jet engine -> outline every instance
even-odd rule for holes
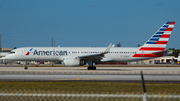
[[[63,65],[69,67],[77,66],[84,65],[85,65],[85,64],[84,60],[77,59],[75,58],[65,58],[63,61]]]

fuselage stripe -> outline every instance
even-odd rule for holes
[[[154,47],[143,47],[138,50],[140,51],[164,51],[165,49],[166,48],[162,48],[156,47],[158,48]]]
[[[162,57],[164,55],[162,54],[134,54],[133,57]]]

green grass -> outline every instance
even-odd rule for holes
[[[126,93],[130,94],[132,93],[137,94],[141,94],[143,93],[142,84],[140,83],[126,83],[108,82],[0,82],[0,92],[4,91],[7,92],[30,92],[39,92],[43,93],[52,92],[65,92],[63,93],[69,92],[69,93],[73,92],[77,92],[82,93],[80,92],[87,93],[98,93],[118,93]],[[176,83],[146,83],[146,87],[148,95],[149,94],[159,94],[159,91],[161,95],[162,94],[166,93],[167,94],[173,94],[175,93],[180,95],[180,84]]]
[[[98,91],[98,94],[107,94],[117,93],[117,91],[120,95],[123,91],[123,94],[138,94],[142,95],[143,93],[142,84],[140,83],[127,83],[109,82],[0,82],[0,94],[1,92],[8,93],[35,93],[64,93],[87,94],[85,93],[92,94],[90,93],[96,94]],[[61,100],[63,101],[67,101],[67,99],[70,101],[142,101],[142,98],[96,98],[89,97],[91,98],[83,97],[84,98],[80,97],[81,98],[75,97],[33,97],[29,96],[25,97],[19,96],[2,96],[1,95],[0,100],[7,101],[34,101],[57,101]],[[180,95],[180,84],[176,83],[146,83],[147,93],[148,94],[161,94]],[[179,99],[175,98],[149,98],[148,101],[179,101]]]

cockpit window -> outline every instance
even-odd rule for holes
[[[11,51],[11,54],[15,54],[15,52]]]

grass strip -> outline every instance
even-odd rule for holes
[[[137,94],[141,94],[143,93],[142,84],[140,83],[127,83],[109,82],[0,82],[0,92],[24,92],[33,93],[37,92],[42,93],[81,93],[97,93],[98,91],[99,95],[101,93],[107,94],[105,93],[120,93]],[[176,83],[146,83],[146,87],[148,95],[149,94],[179,94],[180,96],[180,84]]]

